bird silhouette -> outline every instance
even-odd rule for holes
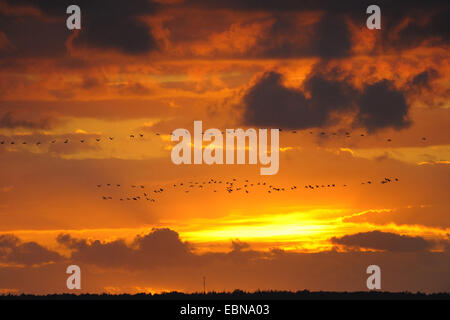
[[[270,194],[276,194],[282,192],[298,192],[297,185],[280,185],[276,186],[259,181],[252,181],[249,179],[244,179],[240,183],[237,178],[232,178],[231,181],[225,181],[224,189],[229,194],[233,193],[238,194],[242,191],[246,194],[250,194],[250,188],[255,188],[255,191],[265,191]],[[155,197],[162,196],[163,191],[167,189],[169,193],[179,190],[185,193],[189,193],[188,187],[193,192],[209,192],[216,193],[219,191],[215,188],[210,188],[214,183],[222,181],[211,178],[206,181],[189,181],[190,185],[186,182],[170,183],[157,187],[152,190]],[[315,192],[319,192],[319,190],[334,190],[338,188],[336,183],[320,183],[315,184],[308,184],[304,185],[304,189],[309,190],[315,190]],[[146,200],[153,203],[156,199],[152,199],[147,192],[142,192],[142,194],[136,194],[131,197],[127,196],[122,196],[115,198],[117,201],[130,200],[130,199],[136,202],[140,200]],[[384,185],[393,181],[399,181],[398,177],[391,178],[389,177],[385,177],[379,182]],[[372,185],[373,180],[365,180],[360,181],[360,185]],[[135,188],[143,189],[144,185],[128,185],[132,188],[137,189]],[[110,187],[113,185],[119,187],[122,185],[117,183],[115,184],[107,183],[103,185]],[[107,200],[113,200],[112,196],[102,196],[102,199]],[[102,184],[96,184],[97,188],[101,188]],[[348,187],[348,184],[342,184],[341,187]],[[199,188],[192,188],[196,186]]]

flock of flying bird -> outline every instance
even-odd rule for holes
[[[252,183],[247,180],[241,185],[237,184],[237,179],[233,179],[229,181],[216,180],[211,178],[210,180],[201,182],[194,182],[192,181],[170,185],[168,187],[177,188],[186,188],[185,193],[188,193],[195,188],[206,190],[207,185],[223,185],[227,193],[242,191],[247,194],[255,187],[261,187],[266,188],[267,193],[272,193],[290,191],[300,189],[295,185],[287,187],[282,187],[270,185],[265,182],[258,182]],[[168,188],[159,187],[150,191],[145,191],[145,185],[133,185],[130,187],[136,190],[140,189],[141,193],[119,197],[119,201],[133,201],[144,200],[152,202],[156,201],[154,196],[167,190]],[[303,187],[309,190],[325,189],[328,188],[332,189],[338,187],[334,182],[330,184],[308,184]],[[34,142],[24,141],[13,141],[1,140],[0,145],[13,145],[20,144],[24,145],[33,144],[40,146],[44,142],[38,141]],[[329,135],[333,136],[342,135],[346,138],[351,138],[351,132],[338,133],[334,132],[329,133],[322,131],[317,133],[318,136],[324,136]],[[95,142],[99,143],[102,141],[112,141],[116,138],[112,136],[96,137]],[[75,142],[84,143],[88,141],[87,139],[81,139],[77,140],[66,138],[61,141],[66,145],[70,142]],[[383,184],[400,181],[398,178],[385,178],[379,182]],[[130,134],[129,139],[133,140],[136,138],[144,139],[144,133]],[[113,185],[108,183],[102,186],[121,188],[120,184]],[[113,200],[112,196],[103,195],[102,200]],[[50,144],[56,144],[59,140],[54,139],[46,141]],[[374,181],[369,180],[360,183],[371,185]],[[285,130],[284,132],[288,132],[296,134],[298,130]],[[307,134],[314,135],[314,131],[308,131]],[[219,188],[215,188],[211,191],[217,192]],[[361,133],[360,136],[363,137],[368,134]],[[426,141],[427,137],[422,137],[422,141]],[[391,142],[392,138],[387,138],[387,142]],[[341,187],[348,187],[344,183]],[[155,133],[156,136],[160,136],[160,133]],[[96,187],[101,188],[101,183]],[[284,129],[279,129],[281,133]],[[222,130],[222,134],[226,133]]]
[[[246,180],[240,186],[235,178],[230,181],[215,180],[211,178],[208,181],[198,182],[189,181],[157,188],[147,192],[144,185],[133,185],[130,187],[136,190],[140,189],[140,193],[134,193],[134,195],[130,195],[118,197],[119,201],[133,201],[144,200],[152,202],[156,201],[154,196],[169,189],[168,187],[177,188],[185,188],[184,192],[188,193],[195,188],[206,190],[208,185],[222,185],[227,193],[237,192],[241,191],[247,194],[255,187],[261,187],[266,188],[267,193],[272,193],[290,191],[299,189],[296,185],[285,187],[270,185],[265,182],[256,182],[252,183]],[[329,184],[308,184],[303,187],[309,190],[328,189],[332,189],[339,186],[334,183]],[[44,143],[40,141],[31,142],[29,141],[14,141],[0,140],[0,145],[17,145],[15,144],[29,145],[34,144],[39,146]],[[334,132],[329,133],[322,131],[317,133],[318,136],[343,136],[346,138],[351,138],[351,132],[340,133]],[[66,138],[61,140],[64,145],[73,142],[84,143],[89,141],[86,139],[72,139]],[[116,138],[110,135],[105,137],[98,137],[94,138],[97,143],[104,141],[112,141]],[[142,133],[128,135],[130,140],[139,139],[144,139],[144,134]],[[400,181],[398,178],[385,178],[379,182],[383,184]],[[106,187],[110,188],[112,187],[121,188],[120,184],[108,184],[102,185],[97,185],[98,188]],[[102,200],[111,200],[114,198],[110,195],[103,195]],[[284,130],[284,132],[289,132],[295,135],[298,130]],[[52,144],[59,142],[59,140],[53,139],[46,142]],[[369,180],[360,183],[370,185],[375,182]],[[307,131],[306,134],[313,135],[314,131]],[[211,191],[218,192],[217,186]],[[426,141],[427,137],[422,137],[421,141]],[[392,138],[386,138],[387,142],[391,142]],[[361,133],[361,137],[367,136],[367,134]],[[348,187],[344,183],[341,187]],[[160,133],[155,133],[156,136],[160,136]],[[283,128],[278,131],[283,132]],[[226,129],[227,132],[232,129]],[[226,133],[222,130],[222,134]]]
[[[247,194],[255,188],[261,188],[268,193],[292,191],[301,189],[297,185],[285,186],[277,186],[269,184],[263,181],[253,182],[246,179],[239,183],[235,177],[229,181],[224,181],[211,178],[209,180],[201,182],[197,181],[193,181],[183,182],[150,188],[148,188],[144,185],[130,185],[131,189],[134,190],[133,194],[123,195],[116,198],[110,195],[102,195],[102,200],[110,200],[117,199],[121,201],[135,201],[144,200],[152,202],[156,202],[155,196],[164,192],[181,188],[181,192],[188,193],[197,189],[203,191],[212,191],[215,193],[222,189],[229,194],[233,192],[237,192],[241,191]],[[303,187],[308,190],[331,189],[339,187],[336,183],[329,184],[308,184]],[[112,191],[113,188],[118,189],[124,189],[121,184],[108,184],[98,184],[96,188]],[[398,182],[399,178],[395,177],[393,178],[385,178],[378,182],[384,185],[389,183]],[[360,183],[363,185],[371,185],[376,182],[372,180],[368,180]],[[348,187],[348,184],[343,184],[342,187]]]
[[[5,140],[0,140],[0,145],[35,145],[39,146],[43,144],[43,141],[29,141],[21,140],[23,141]],[[70,142],[83,143],[88,142],[87,138],[81,139],[73,139],[65,138],[61,140],[51,139],[46,141],[45,143],[52,144],[59,142],[66,144]],[[328,133],[323,131],[317,133],[317,136],[343,136],[346,138],[351,138],[351,133],[349,132],[340,133],[334,132]],[[115,138],[112,136],[107,136],[105,137],[98,137],[94,138],[95,142],[99,143],[103,141],[113,141]],[[129,137],[130,140],[134,140],[136,138],[145,138],[143,133],[138,134],[130,134]],[[289,132],[295,134],[297,133],[297,130],[285,130],[284,132]],[[312,135],[315,133],[312,131],[308,131],[307,134]],[[358,135],[362,137],[369,135],[362,133]],[[392,138],[387,138],[386,141],[388,142],[392,142]],[[427,138],[426,137],[422,137],[421,140],[426,142]],[[160,133],[155,133],[156,136],[160,136]],[[226,134],[223,130],[221,134]],[[283,129],[279,129],[282,133]],[[230,129],[227,129],[227,133]],[[201,133],[204,134],[204,132]]]

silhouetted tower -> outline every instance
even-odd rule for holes
[[[207,277],[203,276],[203,294],[206,294],[206,278]]]

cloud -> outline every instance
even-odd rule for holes
[[[166,267],[183,266],[187,267],[200,266],[217,263],[219,261],[239,264],[260,259],[274,259],[284,251],[277,251],[266,253],[252,250],[249,244],[238,240],[232,241],[230,252],[209,252],[202,254],[197,254],[189,244],[181,240],[177,232],[166,228],[154,229],[149,233],[142,236],[138,235],[131,243],[127,244],[124,240],[120,239],[109,242],[102,242],[98,240],[76,239],[67,234],[62,234],[57,237],[58,243],[71,250],[70,260],[85,264],[94,265],[105,268],[120,268],[153,269],[159,267]],[[432,248],[435,244],[420,237],[413,237],[377,231],[348,235],[338,238],[334,237],[330,239],[332,243],[355,249],[373,249],[391,252],[422,252]]]
[[[377,231],[372,231],[370,232],[366,232],[350,235],[346,235],[342,237],[334,237],[330,239],[332,243],[342,245],[349,248],[371,249],[395,252],[407,252],[424,251],[430,249],[433,245],[433,243],[421,237],[413,237],[404,235],[400,235],[393,233]]]
[[[430,46],[450,45],[450,23],[448,19],[450,12],[450,6],[444,1],[435,0],[427,3],[420,3],[420,1],[411,2],[400,7],[391,8],[394,10],[382,10],[382,14],[386,14],[384,19],[385,23],[382,29],[382,44],[387,48],[397,50],[413,48],[421,45]],[[389,31],[395,30],[394,33]]]
[[[57,253],[49,250],[41,246],[35,242],[23,242],[14,235],[6,234],[4,235],[0,235],[0,262],[11,264],[18,264],[31,266],[32,265],[39,265],[44,263],[57,262],[62,260],[62,257]]]
[[[39,267],[10,267],[0,266],[0,276],[4,288],[11,288],[21,292],[55,293],[67,291],[65,285],[67,277],[65,270],[69,264],[78,264],[82,270],[82,292],[103,292],[105,287],[117,287],[120,292],[135,292],[129,288],[146,287],[181,290],[187,292],[200,290],[202,277],[207,276],[207,289],[216,291],[241,289],[246,290],[300,290],[304,289],[313,290],[359,291],[366,289],[366,267],[372,264],[379,265],[384,273],[383,290],[392,291],[417,291],[436,292],[449,290],[449,252],[430,252],[425,250],[372,252],[352,251],[343,252],[333,251],[314,253],[289,252],[277,249],[269,251],[256,251],[251,249],[248,244],[233,240],[231,252],[211,252],[200,254],[192,253],[174,231],[167,229],[155,229],[145,235],[136,237],[134,242],[126,244],[122,241],[102,242],[94,240],[75,239],[67,235],[59,235],[59,243],[71,249],[73,253],[69,260],[64,260],[59,263],[43,265]],[[8,238],[4,242],[14,243],[18,239]]]
[[[332,0],[312,1],[295,1],[291,0],[271,1],[216,1],[194,0],[180,5],[198,9],[221,10],[231,10],[241,12],[245,12],[249,15],[253,12],[268,12],[278,15],[287,13],[316,12],[324,13],[323,17],[317,25],[311,48],[319,56],[324,58],[331,57],[343,57],[350,54],[350,39],[345,20],[359,27],[364,28],[367,17],[366,8],[374,3],[370,1],[353,0],[338,2]],[[440,46],[449,44],[449,38],[450,23],[447,18],[449,14],[450,6],[443,1],[437,0],[424,2],[420,1],[397,1],[381,0],[376,3],[381,9],[382,19],[382,29],[376,31],[380,36],[378,37],[376,51],[380,52],[392,50],[396,51],[421,46]],[[284,28],[283,33],[289,37],[304,30],[298,28],[295,24],[291,24],[291,29]],[[289,53],[289,46],[282,46],[288,42],[278,42],[280,53],[284,49]],[[270,46],[270,33],[266,42]],[[279,52],[272,47],[270,53]],[[303,49],[298,54],[306,53]]]
[[[439,78],[439,74],[436,70],[432,68],[429,68],[419,73],[412,78],[409,82],[409,86],[414,89],[417,88],[419,89],[424,88],[429,89],[431,86],[432,81],[438,78]]]
[[[194,257],[194,255],[186,242],[182,242],[177,233],[169,229],[153,229],[151,232],[143,236],[138,235],[130,245],[126,244],[124,240],[120,239],[111,242],[91,241],[84,239],[76,239],[67,234],[62,234],[57,237],[57,242],[72,250],[71,259],[80,262],[93,264],[104,267],[124,267],[128,266],[140,268],[152,268],[163,265],[164,266],[175,265],[179,263],[189,263]]]
[[[133,1],[132,4],[121,1],[101,1],[95,0],[79,3],[86,11],[84,28],[79,37],[75,40],[75,44],[82,44],[103,49],[115,49],[128,54],[142,54],[157,49],[157,43],[151,32],[150,28],[143,22],[138,19],[141,16],[155,13],[156,6],[149,1],[143,0]]]
[[[322,17],[316,28],[316,32],[313,38],[313,54],[319,57],[327,59],[332,58],[340,58],[349,56],[352,44],[351,41],[351,35],[344,17],[335,13],[328,13]]]
[[[250,248],[250,245],[248,243],[240,241],[241,240],[236,240],[232,241],[232,250],[235,251],[242,251]]]
[[[303,17],[295,14],[281,14],[277,13],[272,15],[269,20],[273,20],[269,27],[259,34],[254,44],[242,55],[263,58],[284,58],[307,57],[318,57],[323,59],[342,58],[346,57],[350,55],[352,46],[351,35],[345,16],[338,14],[325,13],[316,22],[305,22],[301,24]],[[296,32],[302,33],[294,37],[291,35]]]
[[[312,118],[309,116],[311,112],[305,96],[301,91],[283,86],[282,81],[282,75],[276,72],[267,72],[246,92],[242,100],[245,108],[244,119],[245,124],[261,126],[270,126],[299,128],[317,125]]]
[[[263,74],[244,94],[241,102],[244,108],[243,122],[247,125],[266,126],[283,128],[300,129],[325,126],[330,124],[344,114],[355,113],[354,125],[366,128],[369,132],[390,127],[397,129],[407,127],[409,123],[407,116],[409,108],[402,92],[394,88],[392,81],[384,80],[364,86],[362,90],[358,90],[346,80],[340,80],[328,79],[320,73],[313,73],[304,83],[304,89],[287,87],[283,83],[283,77],[279,72],[271,71]],[[307,97],[305,92],[309,93],[310,97]]]
[[[13,113],[9,111],[0,116],[0,128],[14,129],[20,127],[20,128],[35,129],[48,129],[54,126],[55,122],[55,119],[47,117],[48,118],[43,118],[35,120],[29,120],[19,119],[15,116],[13,116]]]
[[[363,90],[361,94],[358,98],[359,111],[357,115],[356,121],[366,128],[370,133],[380,128],[386,128],[391,127],[395,129],[401,129],[409,126],[410,122],[407,117],[409,108],[403,93],[394,87],[392,81],[384,80],[366,86]]]
[[[435,205],[423,206],[409,206],[405,208],[399,208],[388,212],[386,211],[380,212],[374,211],[370,211],[360,215],[353,216],[343,219],[343,222],[360,223],[368,223],[378,225],[387,225],[391,224],[402,225],[417,225],[443,229],[450,228],[450,216],[447,214],[448,210],[446,206],[442,204],[433,204]]]
[[[216,32],[224,16],[223,12],[245,13],[248,18],[243,24],[248,25],[260,20],[263,12],[264,18],[276,20],[267,31],[257,35],[255,45],[248,45],[248,51],[236,53],[240,57],[270,57],[274,58],[316,56],[325,59],[349,57],[352,53],[352,36],[348,25],[365,28],[367,6],[374,4],[369,1],[351,0],[344,3],[326,0],[322,1],[232,1],[186,1],[168,4],[160,1],[138,0],[131,4],[123,1],[81,0],[77,2],[82,12],[82,30],[73,40],[74,46],[84,46],[103,50],[114,49],[126,54],[137,55],[185,44],[199,37]],[[5,0],[16,14],[8,16],[8,10],[1,16],[4,23],[0,23],[0,31],[11,44],[7,55],[42,56],[52,57],[65,55],[66,49],[66,42],[73,33],[65,28],[66,8],[72,3],[67,0],[61,1]],[[381,1],[377,3],[382,9],[382,30],[377,31],[377,44],[374,53],[392,50],[396,51],[419,46],[440,46],[449,44],[449,25],[448,18],[449,6],[443,1]],[[161,36],[161,32],[155,27],[151,27],[140,18],[144,16],[157,16],[160,12],[171,46],[160,46],[156,38]],[[194,16],[200,12],[205,21],[198,25],[205,30],[192,30],[192,19],[176,16],[179,12],[188,17]],[[305,13],[319,15],[320,19],[312,24],[308,23],[299,23],[300,15]],[[167,14],[172,17],[177,17],[177,30],[173,30],[173,23],[163,15]],[[31,15],[29,10],[22,9],[26,6],[37,8],[40,13]],[[227,27],[232,27],[236,23],[231,21]],[[34,37],[28,37],[32,31]]]
[[[66,52],[65,41],[70,34],[68,29],[63,26],[64,22],[47,21],[45,23],[35,16],[29,17],[18,17],[5,14],[0,11],[0,31],[8,41],[8,45],[4,50],[0,50],[0,57],[19,58],[37,57],[38,58],[44,57],[51,58],[60,57]]]
[[[89,264],[107,268],[120,268],[153,269],[159,267],[189,267],[200,266],[227,260],[231,263],[239,263],[262,257],[265,254],[250,249],[250,245],[238,240],[232,241],[230,252],[209,252],[202,254],[195,253],[194,248],[188,243],[181,240],[178,233],[168,228],[155,228],[147,234],[136,236],[132,242],[127,244],[124,240],[120,239],[108,242],[102,242],[98,240],[90,241],[86,239],[78,239],[74,238],[68,234],[60,234],[57,238],[57,242],[62,245],[71,250],[70,260],[85,264]]]
[[[151,32],[150,27],[143,22],[140,17],[153,14],[155,13],[158,5],[147,0],[139,0],[129,3],[122,1],[113,0],[109,1],[91,0],[79,0],[76,4],[80,7],[82,16],[82,27],[80,32],[74,41],[74,44],[84,46],[102,49],[113,49],[128,54],[134,55],[147,53],[153,50],[157,49],[157,43]],[[60,25],[56,27],[54,22],[52,22],[53,28],[60,30],[66,40],[72,33],[65,26],[65,20],[68,16],[66,13],[66,8],[73,3],[70,1],[56,1],[46,0],[40,1],[23,0],[19,1],[9,1],[10,5],[29,5],[37,8],[46,16],[60,19],[59,23]],[[22,33],[12,40],[17,40],[24,37],[29,38],[29,34]],[[41,27],[50,23],[41,19]],[[59,43],[63,48],[65,41],[60,40]],[[5,33],[8,37],[9,30]],[[25,22],[25,26],[30,23]],[[38,27],[33,30],[39,30]]]

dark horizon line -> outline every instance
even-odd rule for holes
[[[311,291],[307,290],[295,291],[282,291],[272,290],[247,292],[240,290],[235,290],[231,292],[217,292],[213,291],[205,293],[201,292],[185,293],[176,291],[159,293],[112,294],[108,293],[84,293],[78,294],[72,293],[50,294],[34,295],[36,294],[19,294],[9,293],[0,295],[0,300],[118,300],[123,299],[128,300],[132,299],[143,300],[193,300],[195,299],[218,300],[226,299],[247,300],[342,300],[355,299],[362,300],[383,300],[387,299],[404,300],[419,300],[428,299],[450,300],[450,292],[444,292],[426,293],[418,291],[414,293],[407,291],[401,292],[379,291]]]

